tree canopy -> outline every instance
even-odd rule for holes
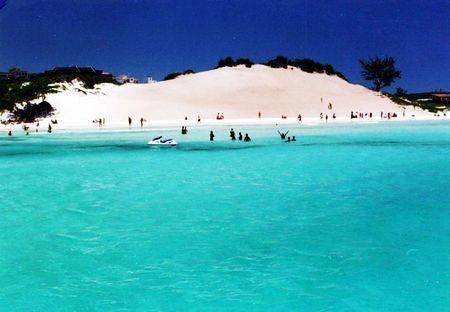
[[[397,78],[401,78],[401,72],[395,68],[395,58],[390,57],[381,58],[377,56],[374,58],[370,58],[367,60],[359,60],[362,68],[361,74],[364,79],[372,82],[374,86],[374,91],[380,91],[382,88],[390,86]]]

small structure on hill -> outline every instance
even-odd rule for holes
[[[89,76],[93,78],[99,82],[109,82],[114,79],[114,75],[110,73],[95,68],[91,66],[89,67],[70,66],[68,67],[56,67],[51,70],[45,71],[45,74],[68,75],[85,75]]]
[[[10,68],[9,71],[5,72],[0,72],[0,80],[8,80],[12,81],[21,80],[27,80],[33,75],[26,71],[14,66],[15,67]]]
[[[433,93],[435,94],[431,94],[433,101],[438,102],[445,103],[449,104],[450,102],[450,93]]]
[[[139,83],[139,79],[137,78],[125,75],[121,75],[118,77],[118,81],[124,83],[133,83],[137,84]]]

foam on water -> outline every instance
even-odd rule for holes
[[[68,311],[239,310],[382,311],[388,310],[437,311],[447,310],[450,305],[450,195],[450,123],[406,123],[348,124],[282,128],[298,138],[296,143],[282,143],[273,127],[234,127],[235,131],[249,132],[252,143],[228,141],[228,128],[216,128],[216,143],[207,142],[209,129],[193,129],[187,138],[172,130],[157,130],[181,143],[178,147],[162,149],[147,147],[147,141],[157,133],[144,131],[84,133],[60,133],[0,138],[0,309],[10,311]]]

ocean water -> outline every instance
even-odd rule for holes
[[[450,311],[450,122],[387,122],[374,124],[337,124],[283,127],[299,139],[294,143],[284,143],[277,136],[275,127],[234,127],[238,131],[248,132],[253,139],[251,143],[228,141],[228,127],[216,128],[217,142],[208,142],[209,128],[194,129],[185,137],[172,130],[36,134],[0,138],[0,311],[380,311]],[[148,139],[160,133],[180,141],[177,148],[159,149],[146,146]]]

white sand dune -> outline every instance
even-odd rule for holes
[[[381,95],[362,86],[349,83],[338,77],[315,73],[311,75],[296,68],[275,69],[262,65],[255,65],[251,68],[242,67],[227,67],[179,77],[173,80],[149,84],[127,84],[119,86],[110,84],[98,85],[95,90],[79,91],[80,84],[65,84],[66,90],[59,93],[48,95],[47,99],[57,110],[56,117],[60,126],[94,127],[92,120],[105,117],[107,126],[125,126],[129,115],[136,125],[141,117],[148,120],[148,124],[178,124],[184,122],[184,116],[188,117],[189,121],[196,122],[197,116],[201,116],[203,122],[213,122],[218,112],[223,112],[226,122],[237,121],[248,123],[257,118],[258,112],[262,113],[263,120],[277,120],[283,115],[288,116],[289,120],[294,120],[300,113],[305,120],[319,118],[320,112],[331,116],[334,112],[339,120],[349,120],[350,111],[373,113],[375,118],[379,118],[381,112],[395,112],[402,117],[403,108]],[[426,116],[430,113],[408,108],[408,116],[412,114]],[[328,109],[328,103],[332,103],[332,110]]]

